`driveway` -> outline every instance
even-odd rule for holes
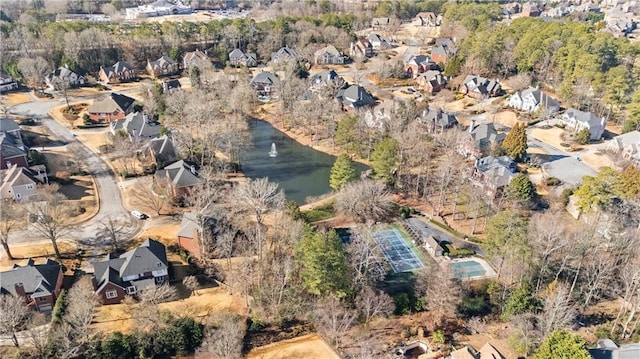
[[[538,161],[546,174],[560,179],[565,184],[575,187],[581,184],[583,176],[595,176],[597,172],[579,159],[578,155],[574,156],[570,155],[563,151],[557,148],[528,135],[528,147],[531,149],[539,149],[546,154],[531,154],[532,160]]]
[[[85,163],[90,172],[95,178],[100,201],[99,213],[88,221],[75,228],[69,237],[74,240],[95,241],[96,234],[102,223],[109,217],[116,219],[131,218],[128,210],[123,205],[120,191],[114,175],[105,162],[96,154],[76,139],[71,131],[51,118],[48,114],[50,108],[63,104],[64,100],[40,102],[39,101],[17,105],[8,110],[10,114],[29,116],[39,121],[50,130],[55,137],[66,144],[76,142],[81,143],[80,150],[84,152]],[[32,242],[37,239],[25,234],[26,231],[12,233],[10,243],[12,244]],[[128,229],[131,236],[137,233],[142,228],[138,220],[135,225]]]
[[[483,256],[484,252],[480,246],[475,243],[462,239],[458,238],[447,233],[428,222],[427,218],[419,216],[415,216],[407,219],[406,221],[409,222],[418,229],[422,236],[429,236],[433,237],[440,242],[443,242],[452,244],[458,248],[466,248],[474,250],[478,255]]]

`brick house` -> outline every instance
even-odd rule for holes
[[[180,70],[180,64],[166,55],[162,55],[158,60],[152,61],[147,60],[147,64],[146,69],[150,76],[155,77],[167,76],[177,74]]]
[[[474,159],[478,159],[486,155],[494,148],[501,145],[506,135],[503,133],[498,133],[493,123],[482,124],[477,127],[472,119],[469,131],[460,141],[457,147],[457,152],[468,158]]]
[[[100,80],[106,84],[113,83],[127,82],[137,79],[137,74],[135,68],[127,63],[123,61],[118,61],[114,65],[106,67],[101,67],[98,76]]]
[[[447,77],[443,75],[439,70],[429,70],[419,75],[416,79],[416,81],[420,87],[430,94],[433,94],[438,92],[445,88],[448,82]]]
[[[434,45],[432,49],[431,58],[433,61],[439,64],[444,64],[457,54],[457,47],[453,39],[449,38],[437,38]]]
[[[421,74],[427,71],[432,70],[438,70],[438,65],[427,56],[425,55],[411,55],[405,62],[404,66],[408,77],[413,78],[417,78]]]
[[[124,119],[128,114],[133,112],[135,105],[135,100],[132,98],[122,94],[114,93],[110,93],[110,94],[102,96],[94,100],[94,101],[87,109],[88,116],[92,121],[101,122],[110,122]]]
[[[491,97],[499,96],[502,92],[501,84],[496,80],[490,80],[486,78],[480,76],[474,75],[467,75],[461,85],[460,84],[459,92],[464,94],[470,97],[480,99]]]
[[[251,87],[256,91],[256,95],[260,98],[274,98],[278,96],[278,92],[281,83],[280,80],[276,74],[266,71],[262,71],[257,74],[253,78],[250,83]]]
[[[373,46],[368,39],[364,38],[360,38],[356,41],[350,43],[349,56],[354,59],[360,60],[362,61],[374,56],[374,51]]]
[[[22,140],[20,128],[16,122],[10,119],[4,118],[0,118],[0,169],[8,169],[15,165],[23,167],[28,165],[27,149]]]
[[[0,272],[0,295],[10,295],[24,298],[26,304],[30,307],[38,311],[47,313],[51,311],[60,292],[63,279],[63,273],[60,264],[54,261],[48,259],[42,264],[35,264],[34,260],[30,258],[25,265],[21,266],[14,264],[10,270]]]
[[[466,178],[475,186],[481,189],[486,196],[492,199],[499,197],[505,190],[516,173],[516,163],[508,156],[503,156],[497,157],[489,156],[477,160],[472,168],[467,171]]]
[[[167,259],[165,246],[161,243],[149,238],[138,247],[119,256],[108,254],[104,260],[93,264],[94,274],[92,279],[96,294],[104,304],[118,304],[128,295],[134,295],[139,291],[154,286],[165,284],[169,281],[168,269],[169,265]]]
[[[66,65],[64,65],[55,70],[50,73],[45,77],[45,81],[48,87],[52,89],[61,90],[65,88],[73,88],[81,86],[87,83],[87,79],[85,77],[78,74],[72,70]]]
[[[195,187],[201,184],[202,180],[198,177],[198,173],[195,164],[183,160],[179,160],[159,170],[157,170],[153,178],[155,185],[160,186],[167,189],[169,194],[174,198],[183,196],[187,194]]]
[[[187,69],[193,66],[197,66],[201,64],[209,63],[210,65],[210,60],[206,52],[202,52],[201,50],[197,49],[194,51],[185,53],[183,57],[183,69]]]
[[[240,66],[253,67],[257,66],[257,55],[254,53],[246,53],[236,47],[229,55],[229,61],[232,66]]]

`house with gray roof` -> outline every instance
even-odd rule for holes
[[[195,187],[201,184],[202,180],[198,177],[198,173],[196,165],[187,161],[179,160],[155,172],[154,181],[156,185],[167,189],[169,193],[172,197],[181,197],[185,195]]]
[[[28,200],[32,196],[36,194],[37,186],[40,184],[44,184],[48,183],[47,171],[45,166],[41,165],[29,167],[20,167],[15,163],[12,167],[2,172],[2,179],[0,182],[0,198],[18,201]]]
[[[350,43],[349,55],[351,58],[363,61],[369,58],[374,56],[374,50],[372,45],[366,38],[360,38],[356,41]]]
[[[376,101],[371,94],[368,93],[364,87],[356,85],[351,85],[345,89],[341,89],[338,93],[337,98],[342,104],[344,108],[358,109],[367,106],[371,106],[375,105]]]
[[[180,64],[171,58],[163,54],[158,60],[152,61],[147,60],[147,64],[146,69],[149,74],[153,77],[157,77],[166,76],[177,74],[180,70]]]
[[[538,88],[530,87],[524,90],[519,91],[510,96],[508,100],[508,105],[519,110],[530,112],[534,112],[540,109],[546,112],[546,114],[551,115],[559,111],[560,107],[558,101],[552,98]]]
[[[15,264],[7,271],[0,272],[0,295],[10,295],[23,298],[28,306],[38,311],[47,313],[51,311],[60,292],[62,286],[63,276],[62,268],[59,263],[48,259],[43,264],[35,264],[34,260],[29,258],[23,266]]]
[[[480,76],[474,75],[467,75],[464,80],[460,86],[459,92],[460,92],[474,98],[481,99],[490,97],[499,96],[502,91],[501,84],[496,80],[490,80],[486,78]]]
[[[103,304],[113,304],[120,303],[128,295],[133,295],[140,291],[150,287],[168,283],[169,279],[168,271],[169,265],[166,254],[166,249],[163,244],[148,237],[139,247],[119,255],[108,254],[103,261],[93,263],[94,272],[92,280],[94,285],[96,295],[100,298]]]
[[[640,343],[625,344],[618,346],[616,343],[609,339],[598,339],[596,348],[588,349],[589,353],[593,359],[635,359],[640,358]]]
[[[162,131],[162,127],[160,123],[149,118],[148,115],[142,112],[129,113],[124,119],[114,121],[110,123],[110,131],[114,136],[120,130],[124,131],[128,134],[131,141],[146,141],[158,137]]]
[[[0,169],[9,169],[13,165],[24,166],[28,166],[27,149],[22,139],[20,128],[16,122],[10,119],[4,118],[0,118]]]
[[[501,145],[507,134],[502,133],[498,133],[493,123],[480,124],[476,126],[474,121],[472,120],[467,133],[461,140],[457,147],[457,152],[468,158],[474,159],[478,159],[489,153],[494,148]]]
[[[439,64],[444,64],[453,57],[457,54],[457,47],[454,40],[450,38],[438,38],[435,40],[435,44],[432,48],[431,57],[433,61]]]
[[[442,21],[442,15],[437,15],[432,12],[419,12],[414,18],[412,22],[414,26],[422,26],[431,27],[440,26]]]
[[[430,94],[433,94],[438,92],[445,88],[448,82],[448,77],[443,75],[439,70],[428,70],[421,74],[416,78],[416,81],[420,87]]]
[[[123,119],[129,114],[133,112],[135,105],[135,100],[128,96],[113,92],[95,99],[93,103],[87,108],[87,112],[91,120],[97,122],[110,122]]]
[[[590,112],[579,111],[578,109],[570,108],[557,118],[558,123],[565,126],[568,129],[576,133],[584,129],[588,129],[590,134],[590,140],[597,141],[601,139],[605,129],[606,121],[605,117],[600,118]]]
[[[374,31],[379,30],[386,30],[396,25],[400,25],[400,21],[396,19],[387,17],[375,17],[377,18],[373,18],[371,22],[371,26]]]
[[[393,47],[392,41],[390,38],[377,34],[369,34],[367,37],[368,42],[371,44],[373,50],[382,50],[389,49]]]
[[[66,64],[58,68],[52,72],[45,76],[45,81],[48,87],[52,89],[59,90],[66,88],[73,88],[81,86],[87,83],[87,79],[85,77],[78,74],[72,70]]]
[[[167,134],[151,139],[146,145],[143,151],[144,156],[150,159],[150,161],[156,165],[156,168],[162,168],[171,163],[176,162],[178,158],[172,139]]]
[[[344,64],[346,57],[342,52],[338,50],[332,45],[327,45],[326,47],[322,48],[315,52],[314,57],[316,65],[325,64]]]
[[[0,93],[18,89],[19,86],[17,82],[9,75],[4,72],[0,71]]]
[[[497,157],[489,156],[476,160],[474,165],[467,173],[465,177],[475,186],[480,188],[489,198],[494,199],[498,197],[506,188],[516,174],[516,162],[508,156],[503,156]]]
[[[404,64],[406,73],[408,77],[413,78],[417,78],[421,74],[427,71],[432,70],[438,70],[438,66],[429,56],[425,55],[411,55],[406,59]]]
[[[206,52],[197,49],[191,52],[186,52],[183,57],[183,69],[187,69],[194,66],[200,66],[204,64],[211,64],[210,60]]]
[[[257,56],[255,53],[246,53],[236,47],[229,55],[229,61],[232,66],[239,66],[254,67],[258,65]]]
[[[277,75],[271,72],[265,71],[261,71],[253,77],[250,83],[251,87],[256,91],[258,98],[277,98],[281,82]]]
[[[137,73],[135,68],[129,64],[123,61],[118,61],[114,65],[106,67],[101,66],[98,76],[100,80],[106,84],[113,83],[127,82],[137,79]]]
[[[271,53],[271,61],[275,64],[284,63],[298,58],[298,54],[296,50],[291,48],[287,46],[284,46],[277,51]]]
[[[426,126],[429,133],[440,133],[449,128],[456,126],[458,122],[454,114],[445,112],[440,108],[431,107],[426,109],[425,109],[417,119],[418,122]]]
[[[631,162],[636,166],[640,168],[640,131],[636,130],[615,137],[608,142],[608,148],[616,153],[620,154],[624,159]]]

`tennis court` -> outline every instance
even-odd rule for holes
[[[410,271],[424,267],[424,265],[409,246],[400,232],[396,229],[389,229],[376,232],[373,235],[388,262],[396,273]]]
[[[463,260],[456,260],[451,263],[451,268],[453,271],[455,278],[462,280],[469,280],[478,279],[495,275],[492,269],[488,269],[488,265],[481,263],[479,259],[465,259]]]

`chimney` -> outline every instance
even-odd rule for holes
[[[21,297],[25,297],[26,295],[25,289],[24,288],[23,283],[16,283],[15,286],[16,294]]]
[[[470,133],[474,130],[475,126],[475,120],[471,119],[473,120],[470,120],[469,133]]]
[[[606,117],[603,116],[601,119],[601,126],[604,128],[606,124]]]
[[[191,173],[195,175],[197,175],[197,173],[194,165],[191,165],[190,168]]]

